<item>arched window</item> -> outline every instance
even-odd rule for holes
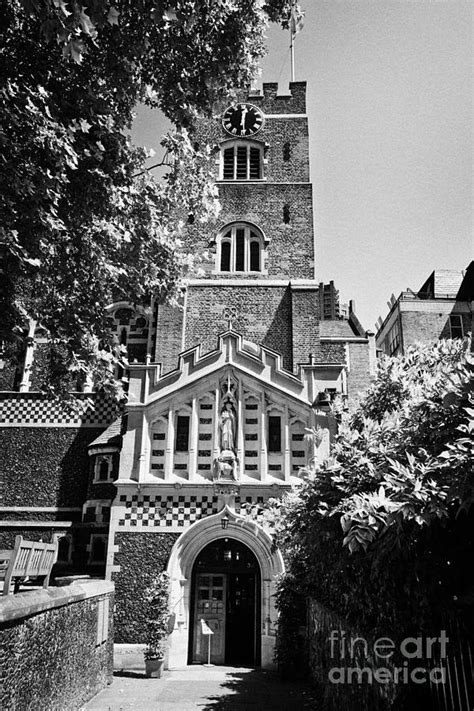
[[[226,227],[221,234],[218,244],[218,271],[225,272],[262,272],[262,254],[264,242],[263,237],[259,230],[252,225],[244,223],[236,223]]]
[[[113,481],[113,462],[111,454],[104,454],[96,458],[94,469],[94,482]]]
[[[221,147],[221,178],[224,180],[260,180],[263,176],[263,145],[259,143],[246,140],[238,140],[234,141],[227,141]]]

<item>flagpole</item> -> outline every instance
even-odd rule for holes
[[[295,7],[296,1],[292,0],[291,7],[290,24],[289,22],[290,34],[290,64],[291,82],[295,82],[295,36],[297,31],[296,26]]]
[[[290,56],[291,78],[291,82],[295,82],[295,64],[294,43],[294,39],[295,35],[293,31],[292,27],[290,27]]]

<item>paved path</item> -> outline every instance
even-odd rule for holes
[[[139,711],[238,711],[320,711],[320,707],[316,702],[312,691],[304,684],[293,682],[282,682],[271,672],[245,668],[190,666],[181,670],[165,671],[161,679],[149,679],[139,672],[116,672],[112,685],[101,692],[83,707],[83,711],[127,711],[132,709]]]

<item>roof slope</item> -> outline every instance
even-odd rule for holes
[[[120,447],[122,443],[122,436],[126,430],[126,415],[123,415],[116,420],[90,444],[89,447],[115,446]]]
[[[455,298],[463,281],[464,271],[460,270],[441,269],[433,271],[426,281],[422,286],[418,292],[418,296],[426,298]]]

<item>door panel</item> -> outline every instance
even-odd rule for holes
[[[193,660],[197,662],[208,662],[208,636],[202,634],[202,619],[211,628],[214,634],[210,635],[211,653],[211,664],[223,664],[225,660],[225,610],[226,588],[226,576],[215,574],[200,574],[197,576],[194,621],[194,635],[195,645]]]
[[[233,664],[254,665],[255,659],[255,575],[244,573],[231,573],[228,577],[228,584],[226,626],[225,656],[226,663]]]

